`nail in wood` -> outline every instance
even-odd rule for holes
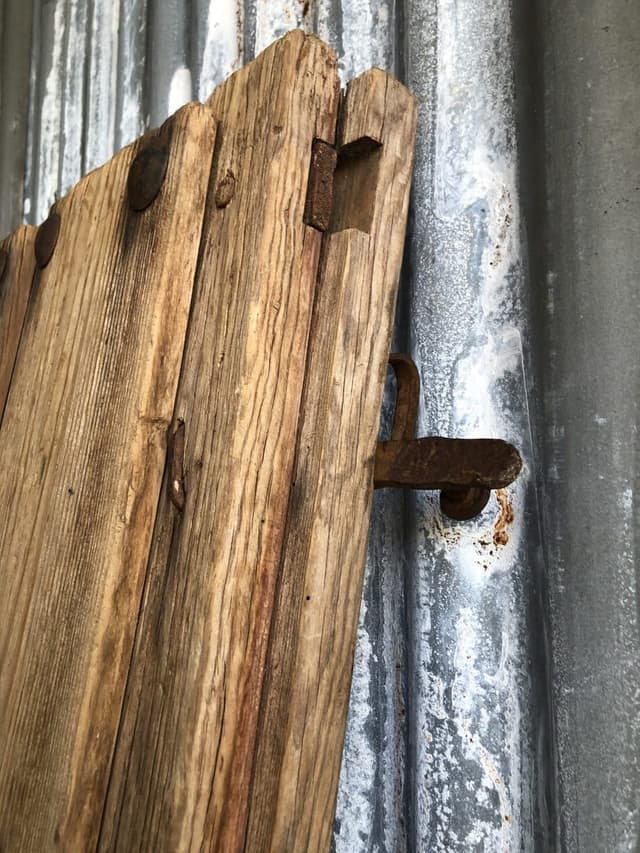
[[[138,212],[144,211],[155,199],[159,193],[166,175],[169,156],[169,151],[167,140],[163,137],[156,135],[147,140],[132,162],[129,171],[127,185],[128,202],[131,209]]]
[[[170,500],[180,512],[184,509],[186,496],[184,482],[184,455],[185,433],[185,425],[184,420],[180,419],[171,440],[170,455],[170,472],[168,488]]]
[[[56,246],[58,240],[61,220],[58,212],[52,211],[48,217],[39,227],[36,236],[34,246],[34,250],[37,266],[41,269],[45,268],[50,261]]]

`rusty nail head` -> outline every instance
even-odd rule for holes
[[[34,250],[37,266],[41,269],[45,268],[51,259],[57,243],[60,229],[60,215],[53,210],[48,217],[39,227],[35,239]]]
[[[8,253],[6,249],[0,247],[0,282],[2,281],[3,277],[8,265]]]
[[[163,136],[156,135],[144,142],[132,162],[129,171],[127,185],[128,202],[131,209],[138,212],[144,211],[154,201],[160,190],[166,175],[169,156],[169,150],[167,142]]]

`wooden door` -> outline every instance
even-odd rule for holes
[[[373,481],[373,463],[407,212],[415,128],[414,100],[399,83],[375,68],[354,79],[341,99],[335,56],[323,43],[296,30],[218,87],[205,105],[191,104],[77,184],[36,233],[23,229],[7,241],[0,328],[3,334],[0,379],[7,386],[0,435],[0,850],[328,850],[348,701]]]

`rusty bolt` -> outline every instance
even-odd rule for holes
[[[469,488],[458,490],[442,490],[440,494],[440,507],[443,514],[454,520],[463,521],[472,519],[479,515],[488,503],[492,491],[487,488]]]
[[[34,246],[34,250],[37,266],[41,269],[45,268],[51,259],[57,243],[60,229],[60,215],[53,210],[48,217],[39,227],[36,236]]]
[[[131,209],[140,212],[145,210],[156,198],[161,188],[166,174],[169,156],[169,150],[167,142],[163,136],[155,135],[143,143],[143,147],[139,150],[132,162],[129,170],[127,186],[128,201]]]
[[[0,248],[0,283],[3,278],[8,265],[8,252],[4,248]]]

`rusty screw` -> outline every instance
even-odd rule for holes
[[[0,281],[1,283],[8,265],[8,252],[4,248],[0,248]]]
[[[128,202],[131,209],[138,212],[144,211],[156,198],[161,188],[166,174],[169,156],[169,149],[166,139],[160,135],[154,135],[145,142],[132,161],[129,171],[127,185]]]
[[[56,246],[59,234],[61,221],[60,216],[57,212],[52,211],[48,217],[39,227],[36,236],[34,246],[34,252],[37,265],[40,269],[44,269],[50,261]]]

